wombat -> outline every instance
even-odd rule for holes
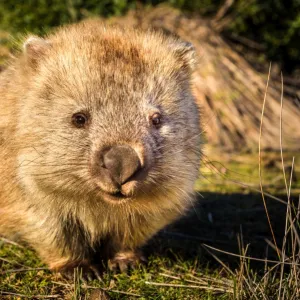
[[[97,262],[108,261],[110,267],[123,269],[139,260],[139,249],[153,235],[183,214],[195,201],[193,186],[198,174],[201,152],[201,136],[199,111],[192,93],[192,80],[195,63],[195,51],[192,45],[156,32],[144,32],[131,28],[123,28],[104,25],[96,21],[87,21],[82,23],[61,27],[44,38],[29,36],[23,44],[23,50],[12,59],[0,78],[0,124],[1,128],[0,145],[1,174],[0,179],[0,234],[19,238],[34,248],[51,269],[61,272],[71,270],[75,267],[93,269]]]

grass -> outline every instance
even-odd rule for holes
[[[248,193],[260,191],[259,182],[258,153],[246,153],[239,155],[236,153],[225,153],[215,149],[208,149],[209,154],[205,155],[203,164],[199,178],[196,184],[196,190],[209,192],[232,193]],[[262,162],[263,186],[267,193],[276,195],[281,194],[286,196],[286,189],[284,179],[282,174],[281,157],[280,152],[262,152]],[[300,164],[300,157],[298,153],[294,152],[288,152],[284,154],[285,162],[285,169],[289,180],[293,157],[295,158],[294,164],[295,168],[293,176],[292,188],[294,194],[300,194],[300,181],[296,179],[300,178],[300,171],[298,167]]]
[[[73,282],[69,282],[63,279],[58,274],[52,274],[47,270],[41,270],[42,265],[31,250],[13,245],[4,242],[0,253],[2,260],[0,291],[5,295],[16,296],[23,295],[27,297],[39,298],[43,295],[46,298],[81,299],[85,299],[93,289],[100,287],[111,292],[108,293],[115,299],[126,299],[130,298],[149,299],[182,299],[182,294],[193,299],[198,299],[202,294],[206,300],[208,295],[212,295],[207,299],[218,299],[213,296],[217,290],[212,287],[216,276],[221,277],[216,274],[210,280],[210,272],[209,268],[201,268],[202,272],[205,272],[207,278],[195,274],[195,267],[197,270],[201,266],[196,266],[192,260],[179,260],[175,261],[169,258],[163,258],[156,256],[150,256],[149,263],[149,268],[141,267],[130,274],[121,274],[115,275],[108,273],[104,275],[103,284],[96,281],[88,282],[88,285],[81,280],[79,274],[75,274]],[[226,280],[219,278],[218,286],[225,285],[223,290],[227,289]],[[207,292],[208,288],[212,288],[212,292]],[[27,272],[25,268],[31,268]],[[32,268],[38,268],[33,271]],[[176,287],[180,284],[180,288]],[[204,287],[202,290],[200,286]]]

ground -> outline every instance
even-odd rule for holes
[[[57,274],[52,274],[31,249],[4,239],[0,239],[0,295],[9,299],[27,298],[40,299],[88,299],[92,291],[106,290],[112,299],[250,299],[277,299],[280,282],[285,299],[293,299],[293,293],[297,296],[298,283],[288,284],[291,269],[288,265],[282,272],[272,272],[273,262],[278,260],[259,187],[258,158],[257,154],[245,154],[238,156],[234,154],[211,151],[205,155],[195,188],[198,192],[198,202],[190,212],[175,224],[168,227],[151,240],[145,248],[149,261],[147,265],[125,274],[114,274],[107,271],[103,276],[103,282],[94,281],[84,282],[78,273],[74,273],[74,279],[68,281]],[[281,247],[285,229],[287,201],[279,153],[263,153],[262,160],[263,187],[266,193],[271,194],[273,198],[266,196],[266,202],[277,245]],[[296,179],[300,175],[297,169],[300,157],[293,153],[284,153],[286,173],[290,173],[293,167],[292,194],[291,201],[295,206],[300,185]],[[263,260],[243,259],[239,254]],[[287,243],[287,253],[293,248],[293,244]],[[291,176],[287,175],[288,182]],[[267,263],[266,258],[271,261]]]

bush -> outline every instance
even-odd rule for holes
[[[285,71],[290,72],[300,67],[300,0],[259,0],[249,1],[250,4],[243,0],[238,0],[232,9],[234,11],[235,17],[232,23],[228,26],[227,31],[244,36],[259,43],[265,47],[267,56],[269,60],[279,62]]]
[[[134,7],[135,0],[67,0],[63,1],[59,0],[37,0],[25,1],[7,0],[0,2],[0,28],[14,33],[18,33],[26,31],[32,32],[37,34],[48,30],[52,27],[71,22],[78,21],[86,17],[96,15],[107,16],[123,14],[127,9]]]

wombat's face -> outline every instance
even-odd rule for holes
[[[190,92],[190,79],[193,50],[189,45],[183,45],[152,34],[145,35],[131,31],[127,33],[116,30],[109,32],[98,29],[93,34],[84,32],[84,27],[78,31],[62,31],[50,37],[48,41],[37,38],[30,38],[25,45],[25,56],[28,73],[29,88],[25,90],[20,109],[19,137],[25,145],[19,153],[19,176],[24,185],[33,192],[40,192],[44,194],[54,194],[79,201],[84,197],[89,197],[112,203],[161,199],[176,194],[182,197],[191,192],[197,175],[200,152],[200,135],[198,111]]]

